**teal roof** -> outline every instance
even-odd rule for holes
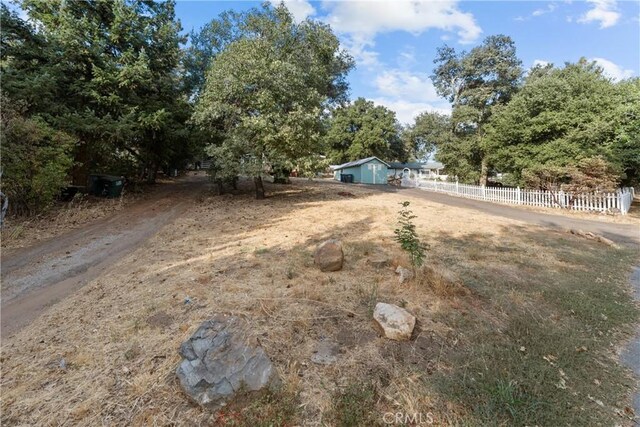
[[[368,163],[373,160],[377,160],[382,163],[389,167],[389,164],[381,160],[375,156],[371,156],[371,157],[349,162],[339,165],[335,166],[331,166],[331,167],[334,171],[337,170],[345,169],[346,168],[359,166]]]
[[[406,163],[395,162],[391,162],[390,164],[389,162],[389,167],[393,169],[406,169],[404,168],[413,169],[422,169],[426,166],[424,164],[416,162]]]

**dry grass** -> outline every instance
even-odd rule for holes
[[[471,271],[500,275],[498,302],[528,308],[536,297],[517,289],[523,273],[543,263],[558,273],[576,260],[558,257],[557,252],[541,250],[546,242],[528,240],[521,224],[462,209],[455,209],[417,199],[411,201],[418,231],[431,246],[426,269],[411,283],[399,287],[393,267],[407,262],[392,238],[402,194],[382,194],[357,185],[348,189],[355,197],[342,197],[343,185],[300,181],[291,186],[268,186],[272,197],[257,202],[248,194],[207,197],[109,272],[60,303],[13,337],[2,337],[2,422],[7,425],[174,425],[261,424],[266,417],[277,425],[344,425],[345,408],[353,404],[350,399],[364,398],[377,415],[387,411],[430,412],[440,424],[458,423],[474,411],[429,378],[458,372],[452,354],[465,352],[472,333],[480,328],[499,330],[509,324],[508,314],[479,289]],[[283,396],[265,400],[255,412],[251,407],[216,415],[207,413],[187,402],[173,375],[179,360],[177,348],[207,317],[223,311],[247,317],[284,380]],[[419,319],[415,339],[406,343],[391,342],[377,336],[372,327],[370,313],[377,300],[404,306]],[[317,244],[328,238],[339,238],[344,242],[346,263],[340,272],[323,273],[313,267],[313,251]],[[329,366],[314,365],[310,360],[316,342],[327,337],[338,342],[342,350],[337,363]],[[390,268],[374,269],[366,260],[381,250],[394,259]],[[576,250],[592,251],[596,244],[557,233]],[[485,256],[485,248],[506,252],[502,263]],[[503,285],[512,276],[513,286]]]
[[[49,212],[31,217],[14,218],[8,217],[2,231],[1,248],[16,248],[27,247],[35,244],[39,241],[51,238],[70,230],[84,226],[90,223],[113,214],[141,197],[139,194],[128,194],[121,197],[112,199],[106,199],[83,195],[79,195],[70,202],[56,204]]]

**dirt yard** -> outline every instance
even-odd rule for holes
[[[638,252],[627,248],[617,249],[559,231],[549,231],[512,220],[414,198],[400,192],[382,193],[370,188],[297,180],[293,185],[267,186],[268,199],[256,202],[249,188],[237,195],[205,195],[161,231],[94,280],[54,306],[28,326],[2,340],[2,425],[383,425],[385,412],[428,415],[438,425],[466,424],[539,425],[633,424],[629,396],[633,383],[628,372],[617,364],[617,348],[639,316],[625,281]],[[231,313],[247,317],[283,379],[283,389],[244,407],[231,406],[213,415],[187,402],[175,378],[179,344],[213,313]],[[393,237],[401,201],[410,200],[418,232],[430,246],[426,269],[411,283],[400,286],[393,269],[408,262]],[[374,304],[381,301],[403,306],[419,319],[413,340],[401,344],[379,337],[370,320]],[[341,271],[323,274],[313,264],[314,247],[329,237],[343,241],[346,263]],[[341,346],[337,363],[317,366],[310,359],[317,344],[327,338]],[[375,268],[368,261],[383,252],[391,259],[389,267]]]

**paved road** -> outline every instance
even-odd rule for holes
[[[388,190],[386,188],[382,191],[399,191],[415,197],[451,206],[477,210],[495,216],[517,220],[536,225],[557,229],[578,229],[595,233],[608,238],[618,243],[636,247],[640,247],[640,224],[622,224],[577,218],[548,213],[541,213],[521,208],[447,195],[448,194],[439,193],[417,189],[402,188],[394,190]]]
[[[138,202],[107,218],[40,243],[35,246],[14,251],[2,251],[1,331],[3,338],[28,324],[49,307],[70,294],[93,279],[105,273],[117,261],[135,249],[182,213],[203,189],[207,182],[206,176],[202,174],[197,176],[188,176],[169,184],[161,184],[149,199]]]

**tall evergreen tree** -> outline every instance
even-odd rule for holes
[[[52,1],[24,0],[21,5],[39,25],[38,36],[48,47],[35,67],[28,57],[19,51],[7,67],[10,83],[7,88],[8,97],[27,101],[29,110],[41,112],[52,126],[75,136],[78,140],[74,150],[76,168],[73,172],[74,181],[83,185],[89,172],[98,170],[123,172],[127,164],[133,169],[147,168],[152,181],[157,167],[184,153],[185,123],[189,115],[178,66],[182,55],[180,45],[185,40],[179,33],[181,24],[175,19],[174,2],[111,0]],[[39,87],[33,84],[44,77],[51,90],[53,102],[49,104],[30,95],[26,88]],[[26,67],[30,69],[26,73],[19,72]],[[24,40],[28,45],[36,41]]]
[[[517,58],[515,44],[507,35],[488,36],[480,46],[475,47],[471,51],[457,53],[453,48],[446,46],[439,49],[432,78],[438,94],[448,99],[452,105],[451,128],[454,137],[438,148],[437,158],[447,165],[448,171],[462,179],[486,183],[490,165],[490,154],[485,135],[485,128],[495,110],[501,106],[507,104],[518,89],[522,74],[521,61]]]

